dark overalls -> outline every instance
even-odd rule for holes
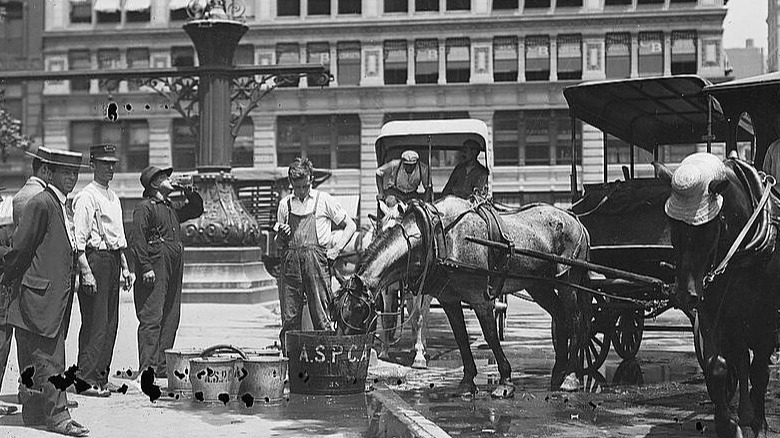
[[[290,330],[301,330],[303,304],[307,302],[315,330],[332,330],[328,309],[332,300],[328,264],[325,247],[319,243],[316,231],[316,213],[320,197],[317,193],[313,212],[305,215],[292,214],[290,199],[288,199],[288,223],[291,229],[288,244],[281,261],[281,271],[278,282],[282,317],[282,326],[280,338],[285,347],[285,333]]]

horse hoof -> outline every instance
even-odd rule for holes
[[[458,389],[458,395],[462,397],[467,397],[476,395],[477,390],[476,386],[473,382],[471,383],[463,383],[459,384]]]
[[[514,384],[510,381],[501,382],[491,394],[492,398],[503,399],[513,398],[515,394],[515,388]]]
[[[411,367],[415,369],[426,369],[428,368],[426,359],[416,359],[413,363]]]
[[[560,390],[567,392],[575,392],[579,390],[580,386],[580,382],[575,373],[571,373],[567,375],[560,387]]]

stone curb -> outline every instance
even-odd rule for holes
[[[448,438],[451,436],[437,425],[416,411],[398,395],[383,383],[379,383],[374,386],[375,390],[371,393],[373,397],[377,398],[382,404],[393,416],[396,420],[400,421],[409,433],[407,436],[418,438]]]

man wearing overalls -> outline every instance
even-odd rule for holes
[[[312,189],[313,167],[307,158],[298,158],[289,166],[288,177],[294,192],[280,201],[275,228],[283,253],[278,283],[282,320],[280,336],[285,354],[285,333],[291,330],[301,330],[303,304],[307,302],[315,330],[329,330],[333,328],[328,310],[332,300],[328,260],[334,260],[349,241],[356,229],[356,225],[339,203],[329,194]],[[338,233],[338,241],[331,245],[332,226],[339,227],[343,225],[344,233]]]

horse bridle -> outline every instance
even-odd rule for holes
[[[371,293],[363,294],[359,292],[359,288],[355,287],[353,279],[350,279],[346,286],[342,287],[343,291],[336,299],[336,309],[338,309],[336,316],[340,324],[359,333],[365,329],[351,325],[344,317],[343,310],[346,306],[346,301],[347,297],[354,299],[366,307],[368,311],[365,318],[359,324],[367,328],[366,330],[374,324],[378,316],[375,307],[375,299]]]

